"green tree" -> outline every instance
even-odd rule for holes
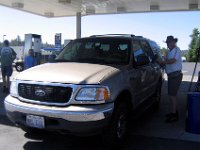
[[[191,39],[191,43],[189,45],[189,51],[187,55],[187,59],[189,62],[193,62],[196,61],[197,57],[197,48],[199,48],[200,44],[200,33],[198,29],[196,27],[195,30],[194,28],[191,36],[190,34]]]
[[[46,43],[41,44],[44,46],[42,47],[48,47],[53,48],[55,46],[52,44],[50,44],[46,42]]]
[[[161,52],[163,56],[166,56],[167,55],[167,51],[169,51],[165,48],[161,48]]]
[[[24,41],[21,40],[20,35],[19,37],[18,35],[16,39],[13,39],[10,41],[10,45],[13,46],[23,46],[24,45]]]

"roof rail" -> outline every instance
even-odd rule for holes
[[[142,36],[134,36],[140,38],[145,38]]]
[[[97,37],[110,36],[118,36],[131,37],[135,37],[135,35],[131,34],[106,34],[102,35],[93,35],[89,37]]]

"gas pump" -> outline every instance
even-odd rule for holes
[[[37,60],[38,65],[40,64],[41,58],[41,48],[42,44],[41,35],[33,34],[25,34],[25,41],[23,55],[23,59],[22,61],[18,62],[16,62],[15,67],[18,72],[20,72],[24,70],[24,62],[23,60],[25,60],[25,57],[28,56],[28,53],[30,49],[33,49],[34,50],[35,56]]]
[[[37,60],[38,64],[40,64],[41,56],[41,48],[42,44],[41,35],[33,34],[25,34],[25,38],[24,53],[24,59],[27,55],[28,57],[28,53],[30,49],[33,49],[35,54],[35,56]]]

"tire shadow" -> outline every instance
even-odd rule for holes
[[[108,150],[102,145],[101,141],[101,137],[99,136],[82,137],[78,137],[70,135],[63,135],[53,132],[38,132],[40,133],[31,134],[27,133],[26,132],[24,136],[29,139],[31,139],[22,147],[26,150],[36,150],[34,149],[41,150],[47,149],[50,150],[92,150]]]

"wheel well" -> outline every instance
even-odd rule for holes
[[[132,111],[133,108],[132,99],[131,93],[127,90],[122,92],[117,96],[116,100],[115,105],[119,105],[117,104],[124,102],[122,103],[126,103],[129,108],[129,111]]]

